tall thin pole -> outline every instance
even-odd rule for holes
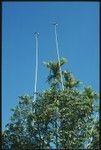
[[[35,78],[34,91],[34,102],[36,100],[36,96],[37,86],[38,72],[38,39],[39,33],[37,32],[34,33],[36,45],[36,58],[35,71]]]
[[[59,50],[58,41],[57,32],[57,28],[58,24],[56,23],[53,24],[55,28],[55,35],[56,47],[57,54],[59,65],[59,67],[61,79],[62,90],[64,90],[63,80],[62,76],[62,72],[60,64],[60,59]]]

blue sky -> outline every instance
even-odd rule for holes
[[[66,57],[68,60],[68,64],[63,68],[70,69],[76,78],[83,81],[84,85],[91,85],[95,91],[99,91],[99,2],[3,2],[2,19],[2,129],[8,123],[11,115],[10,109],[16,106],[18,102],[18,96],[26,94],[32,95],[34,86],[35,60],[35,39],[33,34],[36,30],[40,33],[39,40],[39,62],[38,83],[37,87],[38,91],[44,90],[49,86],[46,82],[46,78],[48,74],[48,70],[44,67],[42,61],[57,60],[56,50],[55,46],[54,27],[51,25],[53,21],[57,21],[59,23],[58,30],[58,36],[60,55],[62,57]]]

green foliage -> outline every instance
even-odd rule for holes
[[[45,64],[50,71],[50,74],[47,79],[48,83],[49,83],[53,86],[55,86],[59,84],[61,82],[60,77],[60,69],[59,71],[60,67],[61,66],[67,62],[68,61],[64,58],[61,58],[60,61],[60,65],[59,67],[59,62],[51,62],[53,61],[48,62],[44,62],[44,66]]]
[[[100,145],[99,134],[96,133],[99,133],[100,129],[98,122],[99,121],[95,121],[94,124],[93,130],[91,130],[90,135],[91,133],[92,140],[90,144],[88,146],[89,149],[94,149],[95,146],[95,149],[100,149]]]
[[[65,84],[64,84],[67,89],[67,87],[72,88],[78,86],[80,81],[76,80],[70,72],[64,71],[62,72],[65,79]]]
[[[59,63],[57,62],[50,62],[44,64],[51,70],[50,79],[48,76],[48,80],[50,84],[50,88],[43,92],[37,94],[37,98],[36,101],[33,101],[33,96],[24,95],[19,97],[19,104],[13,110],[12,108],[13,114],[11,118],[11,122],[7,124],[5,129],[2,135],[2,149],[12,149],[17,150],[21,149],[23,150],[28,149],[32,150],[37,149],[51,149],[54,143],[56,149],[78,149],[93,148],[91,149],[99,148],[99,120],[94,121],[94,116],[93,114],[95,111],[98,112],[98,109],[95,110],[96,106],[95,102],[98,98],[98,94],[93,91],[91,87],[85,87],[83,91],[81,91],[77,88],[79,84],[79,81],[75,79],[73,75],[68,71],[61,71],[64,79],[64,83],[65,89],[61,90],[60,84],[60,80]],[[61,66],[67,62],[63,57],[61,60]]]

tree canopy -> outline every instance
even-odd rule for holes
[[[99,149],[99,118],[97,119],[95,118],[95,114],[99,113],[99,107],[98,102],[99,96],[90,86],[86,87],[82,90],[80,90],[80,81],[75,78],[72,73],[68,69],[67,71],[63,70],[62,74],[64,85],[64,90],[61,89],[61,84],[59,68],[59,63],[51,61],[43,64],[48,68],[50,72],[48,78],[47,76],[47,81],[50,85],[48,89],[40,93],[37,93],[37,97],[35,101],[33,101],[33,96],[25,95],[19,97],[19,102],[17,106],[12,110],[13,114],[11,117],[11,121],[7,124],[5,129],[2,134],[2,149],[12,149],[16,150],[23,149],[21,150],[30,149],[49,149],[53,148],[60,149],[83,149],[87,148],[92,149]],[[61,66],[67,62],[66,58],[61,58],[60,63]]]

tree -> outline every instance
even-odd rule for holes
[[[99,120],[95,119],[94,113],[98,113],[99,111],[97,103],[98,98],[98,94],[90,87],[86,87],[81,91],[79,88],[79,81],[75,79],[73,75],[68,71],[62,71],[62,75],[64,79],[64,90],[61,89],[61,83],[60,78],[59,67],[60,67],[58,62],[46,62],[44,63],[50,71],[50,75],[48,77],[48,81],[50,88],[43,92],[37,94],[37,98],[35,102],[33,102],[33,96],[29,96],[27,95],[19,97],[19,104],[13,110],[12,108],[13,114],[11,118],[11,122],[7,124],[5,129],[2,134],[2,149],[23,149],[21,150],[29,149],[49,149],[53,148],[60,149],[79,149],[90,148],[94,149],[99,148]],[[60,61],[61,66],[66,63],[66,59],[62,58]]]

